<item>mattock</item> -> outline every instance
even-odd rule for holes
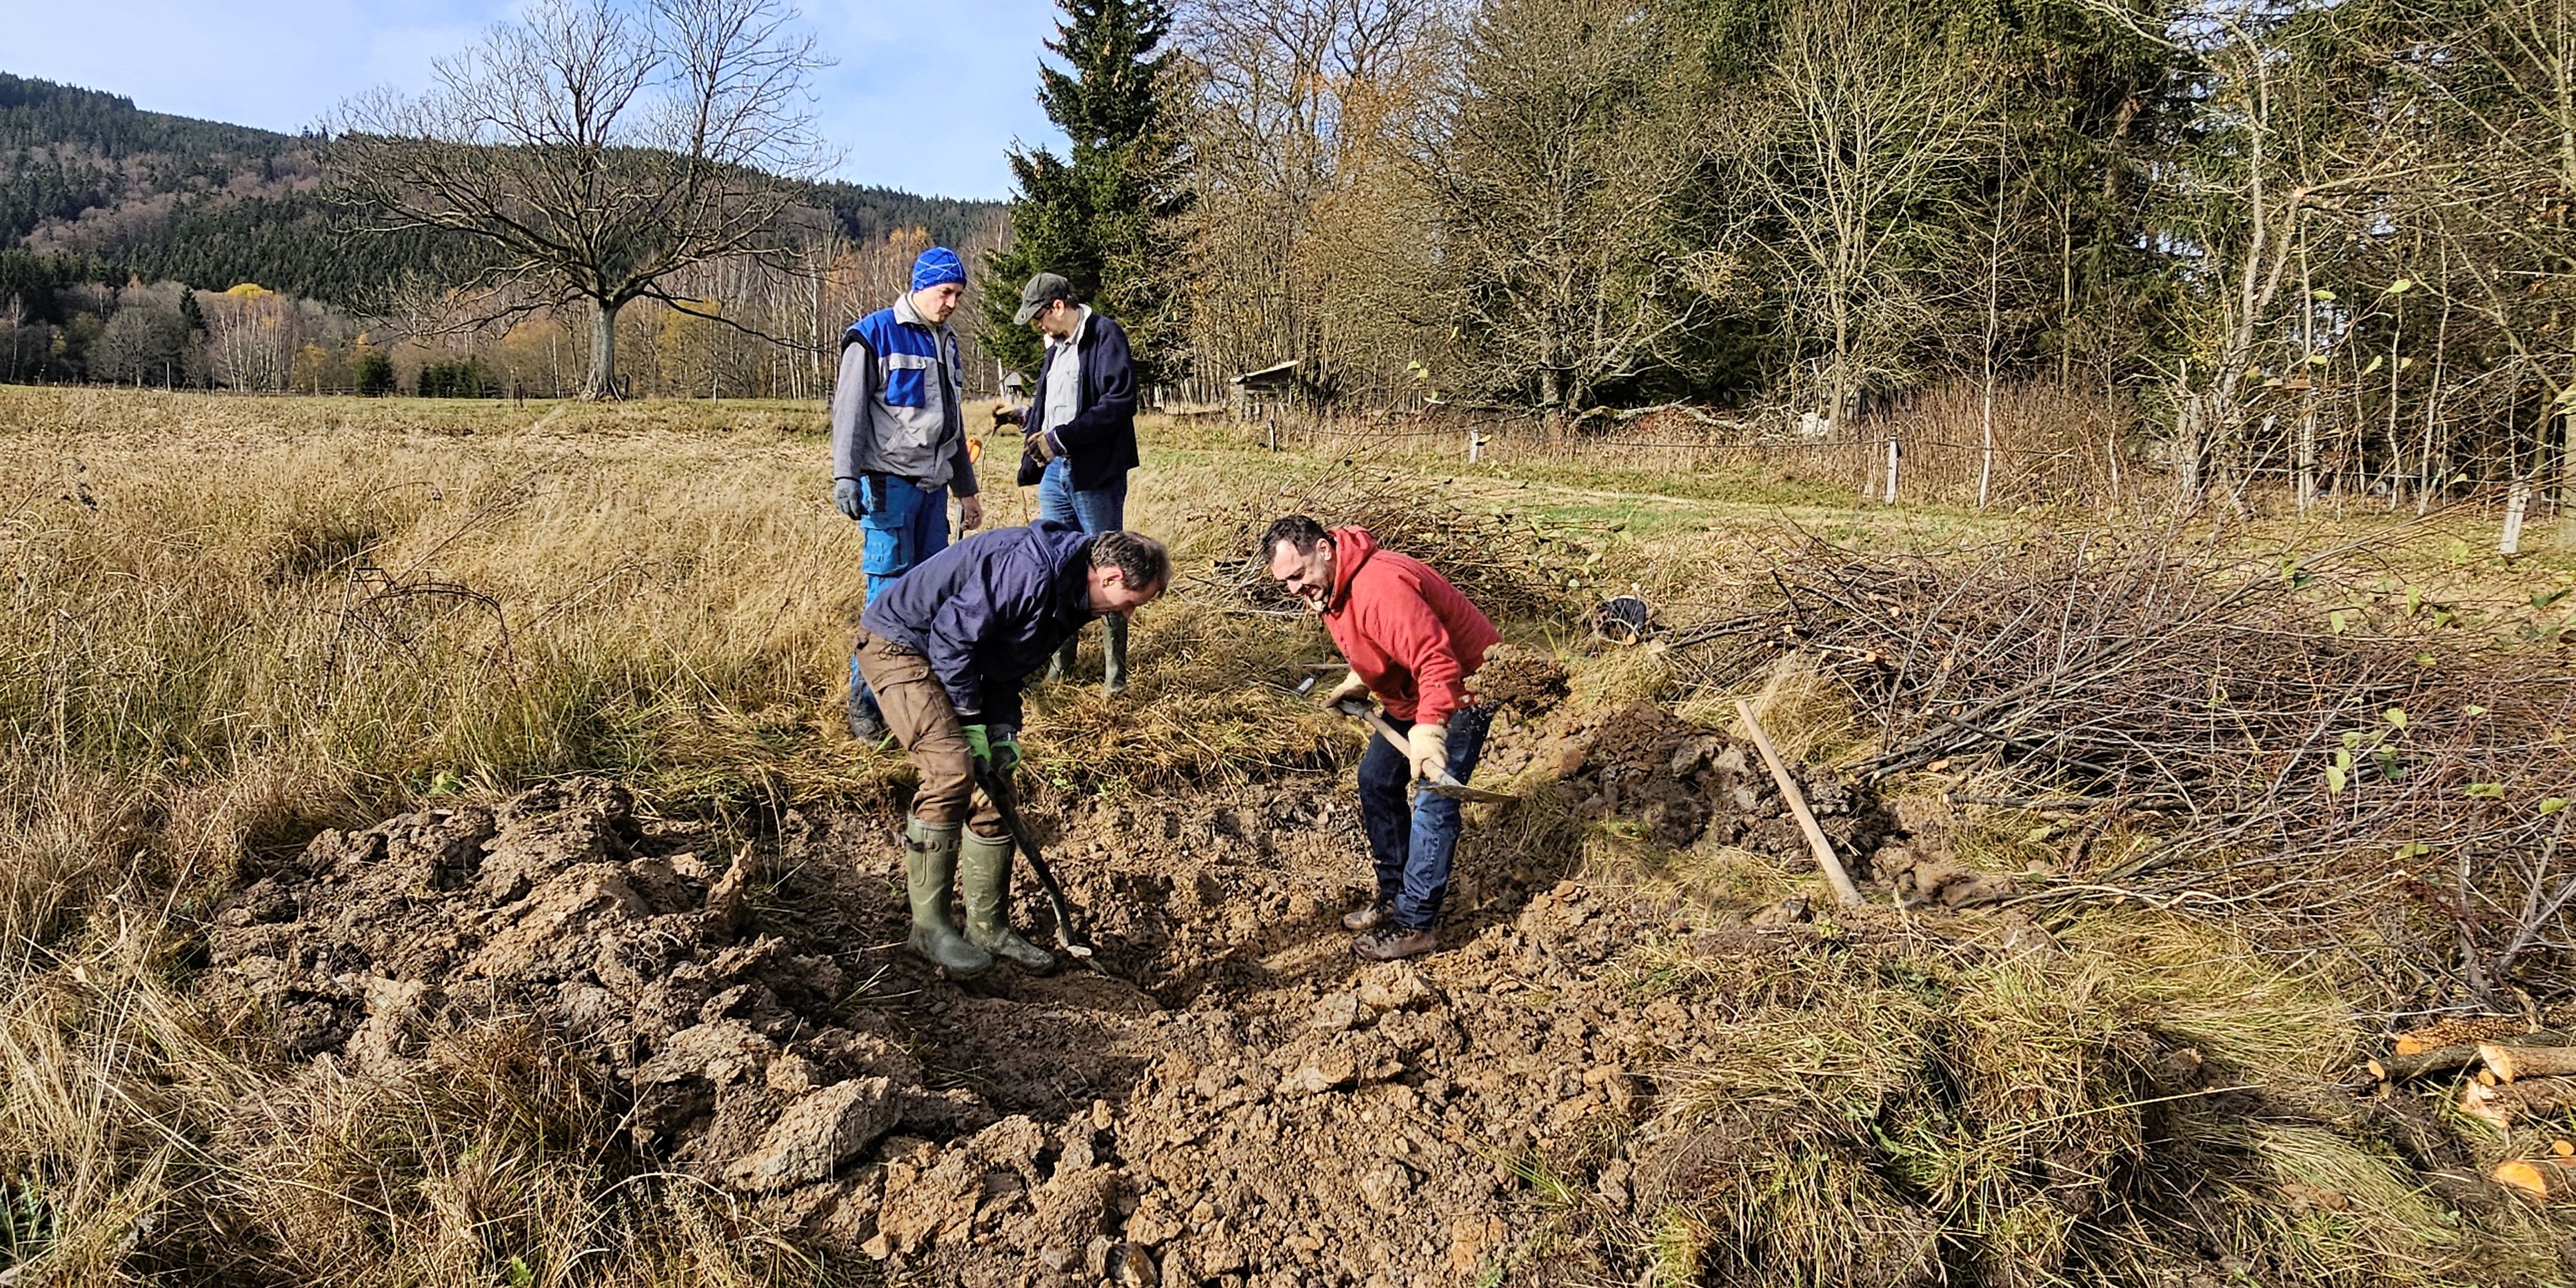
[[[974,776],[1000,815],[1016,849],[1026,858],[1050,905],[1056,925],[1056,943],[1067,954],[1099,969],[1093,944],[1075,923],[1072,908],[1051,868],[1043,858],[1016,807],[1008,781],[979,761],[975,766]]]
[[[1418,780],[1419,785],[1437,794],[1461,801],[1496,803],[1517,802],[1517,796],[1469,786],[1448,775],[1444,770],[1436,777],[1425,777]],[[1380,709],[1357,700],[1350,700],[1337,705],[1336,709],[1345,714],[1366,720],[1389,745],[1400,752],[1407,749],[1407,740],[1404,734],[1396,729]]]

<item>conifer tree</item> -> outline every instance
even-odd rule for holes
[[[1063,69],[1041,63],[1039,101],[1071,143],[1064,158],[1044,148],[1013,148],[1010,158],[1017,186],[1011,209],[1012,241],[985,256],[984,273],[985,342],[1002,363],[1034,373],[1040,344],[1031,328],[1013,325],[1021,287],[1034,273],[1051,271],[1067,278],[1081,298],[1117,319],[1130,336],[1142,383],[1175,376],[1179,331],[1174,285],[1178,266],[1177,219],[1188,202],[1179,177],[1184,157],[1170,96],[1169,53],[1158,52],[1171,26],[1166,0],[1057,0],[1067,14],[1047,48],[1065,63]]]

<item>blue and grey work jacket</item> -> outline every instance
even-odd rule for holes
[[[957,338],[948,325],[932,326],[915,311],[907,294],[888,307],[851,324],[842,337],[842,360],[831,413],[833,477],[856,479],[868,474],[899,476],[928,491],[947,489],[959,496],[975,495],[979,488],[967,447],[961,406],[962,370]]]

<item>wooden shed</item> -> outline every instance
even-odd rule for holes
[[[1230,382],[1235,388],[1235,416],[1238,421],[1248,421],[1271,409],[1293,409],[1296,402],[1298,360],[1288,360],[1268,367],[1234,376]]]

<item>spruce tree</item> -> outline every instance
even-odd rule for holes
[[[982,268],[986,347],[1004,364],[1034,373],[1041,343],[1031,328],[1012,324],[1022,285],[1037,272],[1066,276],[1079,296],[1123,325],[1134,349],[1140,384],[1177,375],[1178,311],[1173,302],[1178,266],[1177,219],[1188,202],[1179,177],[1184,159],[1171,103],[1170,54],[1157,52],[1169,31],[1170,13],[1165,0],[1058,0],[1066,15],[1047,47],[1066,67],[1040,64],[1039,102],[1071,143],[1065,158],[1043,148],[1011,150],[1016,189],[1011,208],[1012,244],[988,253]]]

